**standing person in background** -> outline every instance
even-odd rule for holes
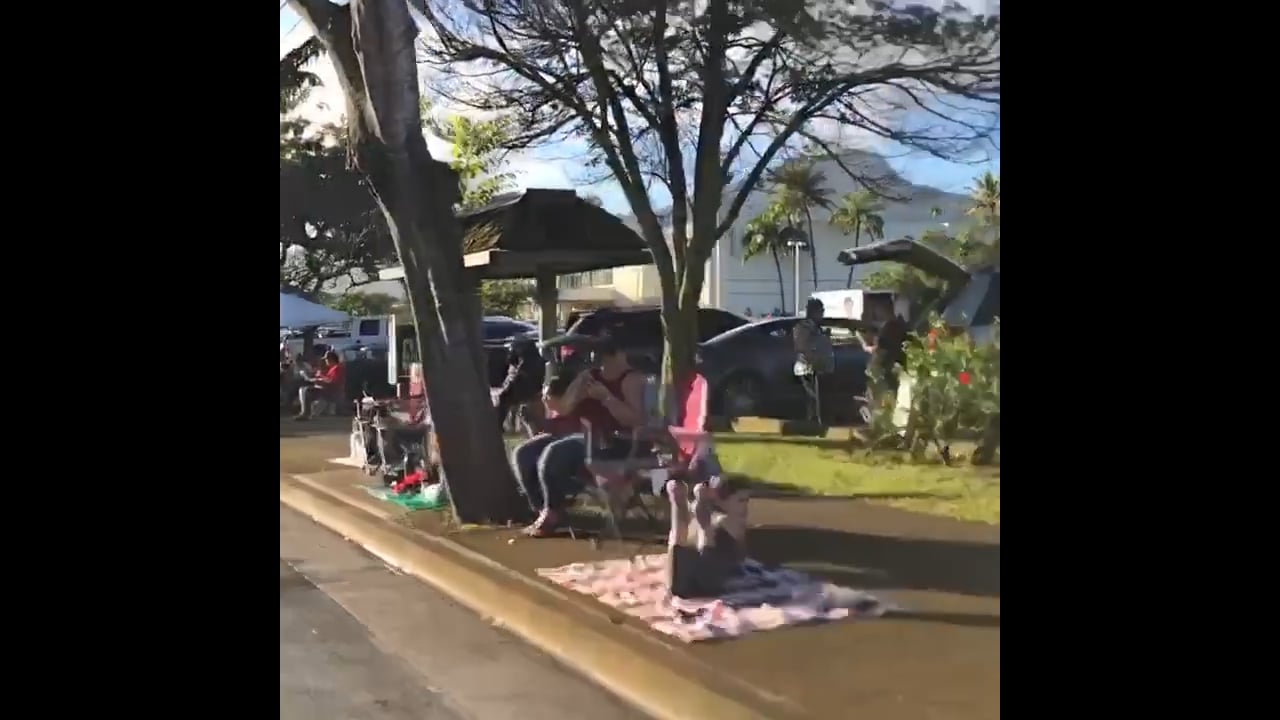
[[[545,364],[537,348],[537,343],[532,340],[519,340],[513,343],[508,359],[508,372],[495,400],[495,404],[500,423],[505,426],[506,421],[514,411],[524,404],[537,401],[545,375]]]
[[[898,372],[905,355],[903,345],[907,338],[907,323],[901,315],[893,314],[884,324],[877,335],[874,346],[870,348],[871,354],[871,361],[869,365],[873,375],[881,376],[884,386],[889,392],[896,393],[898,386]]]
[[[287,342],[282,341],[280,345],[279,356],[279,404],[282,409],[288,406],[292,394],[294,370]]]
[[[808,420],[821,422],[821,407],[819,395],[819,375],[831,372],[834,368],[834,357],[830,339],[824,334],[820,324],[824,314],[824,306],[820,299],[811,298],[806,302],[804,319],[795,324],[793,331],[793,345],[797,356],[792,370],[801,383],[806,395]]]

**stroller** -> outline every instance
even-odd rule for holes
[[[372,477],[380,477],[385,485],[393,486],[419,469],[425,469],[423,482],[429,484],[439,480],[439,467],[435,457],[432,428],[429,414],[423,410],[402,420],[397,417],[397,400],[379,400],[371,397],[365,392],[360,400],[356,400],[350,440],[351,457],[359,460],[365,473]]]

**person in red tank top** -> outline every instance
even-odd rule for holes
[[[330,402],[338,402],[342,397],[345,385],[345,369],[335,351],[329,349],[324,356],[325,366],[319,373],[309,379],[310,383],[300,388],[299,395],[301,409],[295,420],[309,420],[311,412],[311,405],[315,398],[322,395],[328,398]]]
[[[512,466],[522,491],[539,517],[525,532],[534,537],[547,537],[564,522],[564,504],[582,488],[581,470],[586,456],[585,436],[580,431],[562,435],[540,434],[516,447],[511,456]],[[572,381],[556,405],[562,419],[557,418],[557,426],[580,425],[582,419],[588,420],[597,431],[608,434],[634,426],[642,420],[644,377],[629,366],[626,356],[609,338],[602,338],[597,344],[596,354],[600,362],[599,367],[583,372]],[[617,451],[626,454],[626,447],[617,447]]]

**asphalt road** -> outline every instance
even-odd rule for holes
[[[463,718],[530,720],[590,717],[596,720],[630,720],[645,717],[610,695],[412,577],[399,574],[374,557],[303,516],[281,506],[280,713],[282,720],[375,720],[405,718],[451,720]]]

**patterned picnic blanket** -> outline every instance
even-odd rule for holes
[[[558,568],[537,570],[539,575],[559,585],[594,598],[649,624],[654,630],[690,643],[715,638],[728,638],[800,623],[836,620],[848,617],[879,617],[890,608],[870,594],[820,581],[804,573],[784,568],[768,568],[753,560],[744,562],[739,576],[729,582],[726,593],[719,598],[689,599],[669,597],[665,577],[667,554],[653,554],[591,563],[577,563]]]

